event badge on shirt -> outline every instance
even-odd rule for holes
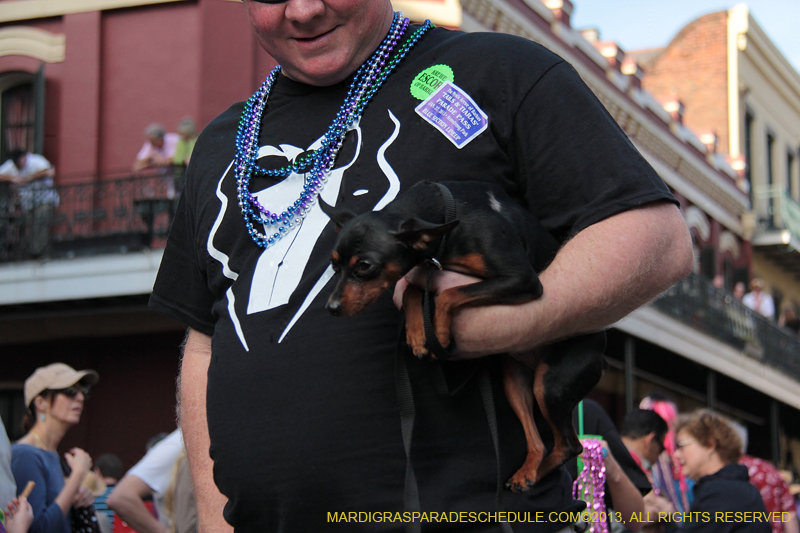
[[[440,85],[436,91],[415,108],[416,112],[425,120],[440,131],[459,149],[464,147],[488,127],[488,117],[466,92],[449,80]]]

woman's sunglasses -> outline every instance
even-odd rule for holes
[[[85,399],[89,398],[91,391],[91,387],[87,385],[75,384],[75,385],[62,389],[54,390],[55,393],[59,393],[64,395],[71,399],[75,398],[79,392],[82,393]]]

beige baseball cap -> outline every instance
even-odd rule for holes
[[[63,363],[54,363],[46,366],[37,368],[31,376],[25,381],[24,388],[25,407],[29,407],[34,398],[45,390],[49,389],[54,390],[67,388],[81,381],[89,385],[95,385],[99,380],[99,376],[97,372],[91,369],[87,370],[77,371],[71,367]]]

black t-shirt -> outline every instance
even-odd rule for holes
[[[317,205],[296,232],[271,249],[261,250],[248,236],[237,202],[233,169],[234,141],[243,106],[238,103],[214,120],[199,137],[151,300],[151,307],[213,337],[207,392],[208,417],[215,481],[230,501],[224,515],[237,531],[403,531],[401,523],[328,523],[328,512],[403,512],[405,458],[395,389],[394,357],[401,317],[387,293],[361,315],[345,319],[331,317],[323,307],[331,290],[329,260],[336,232]],[[376,94],[359,123],[350,130],[322,194],[324,201],[360,212],[378,208],[421,179],[494,181],[527,206],[560,241],[615,213],[654,201],[674,199],[570,65],[531,41],[500,34],[466,34],[436,28],[425,35]],[[495,511],[496,468],[494,448],[478,386],[473,379],[454,397],[437,394],[431,363],[408,358],[417,416],[413,434],[412,457],[423,512]],[[270,168],[281,166],[318,143],[345,97],[350,80],[328,88],[313,88],[279,76],[271,95],[261,131],[260,165]],[[461,147],[416,112],[431,76],[449,78],[470,114],[484,112],[489,126]],[[545,512],[582,509],[582,503],[572,501],[569,475],[560,468],[523,495],[504,492],[505,511]],[[504,398],[496,362],[492,361],[504,480],[510,477],[526,458],[523,430]],[[303,179],[295,174],[278,183],[266,178],[253,178],[250,188],[267,209],[282,211],[298,197]],[[498,523],[423,523],[423,530],[499,531]],[[512,524],[514,531],[555,532],[563,523]],[[451,363],[456,372],[478,363]]]

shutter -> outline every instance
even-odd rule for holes
[[[39,154],[43,154],[44,150],[44,123],[45,101],[45,64],[42,63],[37,72],[33,85],[35,108],[35,127],[33,152]]]

